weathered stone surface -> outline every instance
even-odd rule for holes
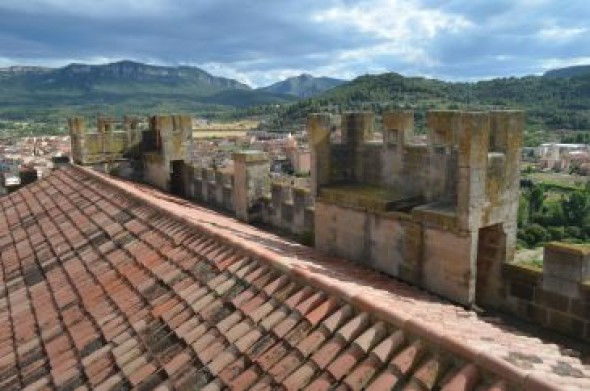
[[[241,220],[246,221],[251,221],[257,217],[256,212],[253,208],[258,201],[264,196],[270,193],[270,187],[269,166],[268,157],[264,152],[256,151],[242,151],[234,154],[234,180],[233,195],[236,217]]]
[[[503,294],[501,281],[502,263],[513,258],[516,239],[516,211],[518,207],[518,179],[520,147],[522,143],[523,116],[521,112],[476,112],[442,111],[427,113],[428,130],[426,143],[412,141],[413,114],[409,111],[397,111],[383,114],[383,144],[372,142],[373,116],[368,112],[347,113],[342,116],[342,143],[331,145],[329,135],[331,123],[329,116],[313,115],[308,118],[308,129],[312,146],[312,192],[317,197],[315,219],[315,243],[320,249],[356,260],[382,271],[415,283],[464,304],[471,304],[478,300],[493,302]],[[494,243],[478,246],[482,229],[495,227],[486,237]]]
[[[558,293],[569,297],[576,298],[581,297],[581,293],[580,284],[585,280],[590,277],[590,246],[578,245],[554,242],[546,245],[544,255],[544,269],[543,288],[548,291]]]

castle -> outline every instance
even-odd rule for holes
[[[148,128],[140,130],[134,117],[126,117],[116,128],[112,119],[98,119],[97,131],[87,131],[81,118],[70,119],[74,161],[144,181],[164,190],[226,212],[245,222],[259,223],[312,242],[322,252],[349,259],[410,283],[466,306],[496,307],[568,334],[590,338],[590,326],[575,304],[586,300],[585,278],[589,277],[582,266],[590,262],[590,254],[570,246],[552,245],[547,251],[545,271],[531,271],[512,264],[516,243],[516,219],[519,197],[519,172],[524,113],[517,111],[469,112],[453,111],[432,111],[427,114],[426,142],[417,142],[413,134],[414,116],[413,111],[392,111],[382,115],[383,141],[372,141],[376,117],[370,112],[350,112],[340,116],[341,142],[331,141],[339,117],[326,114],[310,114],[307,124],[311,153],[311,190],[270,181],[268,156],[264,152],[246,151],[235,153],[233,172],[194,166],[188,157],[192,141],[191,119],[187,116],[155,116],[150,118]],[[565,285],[571,287],[566,294],[559,289]],[[565,262],[574,266],[564,269]]]

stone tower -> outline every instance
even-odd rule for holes
[[[413,138],[413,111],[396,111],[383,114],[383,142],[371,142],[375,116],[369,112],[353,112],[342,115],[342,143],[330,143],[330,116],[321,114],[311,115],[307,121],[312,151],[312,189],[316,197],[315,242],[319,249],[355,260],[466,305],[494,301],[500,290],[500,265],[514,255],[519,188],[519,156],[522,143],[523,113],[515,111],[478,112],[438,111],[427,113],[428,132],[426,143],[414,143]]]

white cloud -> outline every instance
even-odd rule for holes
[[[215,62],[196,64],[194,65],[216,76],[219,76],[234,79],[251,86],[256,85],[253,82],[251,77],[246,73],[238,70],[238,68],[229,64]]]
[[[377,0],[369,1],[365,0],[352,7],[338,6],[315,12],[311,19],[317,23],[326,23],[335,24],[347,29],[352,29],[381,41],[371,47],[359,48],[340,53],[340,57],[344,60],[364,56],[378,56],[386,54],[396,56],[409,63],[436,63],[424,50],[424,45],[442,33],[454,33],[464,30],[473,26],[471,22],[462,15],[447,13],[438,9],[425,7],[416,1],[398,0]]]
[[[581,65],[586,65],[590,64],[590,56],[580,56],[582,57],[559,58],[545,58],[540,61],[540,67],[544,70],[548,70],[556,68],[560,68],[565,67]]]
[[[437,9],[420,6],[419,2],[403,0],[377,0],[369,1],[365,0],[352,7],[340,6],[317,12],[313,15],[313,20],[320,23],[325,22],[337,23],[355,28],[361,32],[371,34],[383,39],[394,40],[432,38],[442,30],[451,31],[457,31],[472,26],[471,22],[461,15],[449,14]]]
[[[554,27],[546,28],[539,31],[538,36],[542,39],[546,40],[559,41],[567,41],[578,37],[589,31],[585,28],[576,28]]]
[[[221,76],[234,79],[251,86],[255,88],[267,86],[281,80],[306,73],[316,76],[322,76],[327,75],[331,77],[347,79],[354,77],[354,72],[346,71],[336,66],[324,66],[316,68],[279,68],[266,71],[252,70],[254,71],[240,71],[240,64],[203,63],[195,65],[217,76]]]

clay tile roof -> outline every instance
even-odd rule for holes
[[[314,251],[192,204],[148,188],[106,177],[71,165],[0,200],[0,390],[75,389],[237,389],[332,389],[353,390],[416,389],[473,390],[510,389],[527,390],[590,389],[590,369],[576,353],[502,321],[484,318],[400,282],[339,259],[326,258]]]

